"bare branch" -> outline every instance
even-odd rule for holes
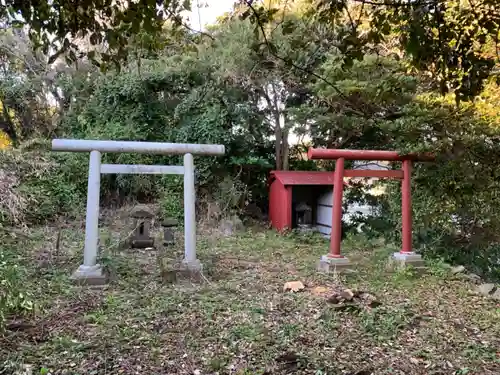
[[[384,1],[376,2],[378,1],[357,0],[352,0],[352,1],[364,4],[378,6],[399,7],[413,7],[425,5],[431,5],[436,4],[439,0],[424,1],[404,2],[396,2]]]

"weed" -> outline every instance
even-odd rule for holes
[[[0,245],[0,332],[3,330],[5,322],[8,316],[12,314],[25,314],[33,311],[34,307],[31,293],[29,288],[24,281],[27,276],[27,272],[26,265],[22,264],[22,261],[12,248],[4,245]]]
[[[448,275],[450,271],[450,267],[445,263],[443,259],[434,259],[432,260],[427,262],[428,272],[432,275],[441,278],[443,278]]]
[[[360,315],[360,324],[363,330],[378,340],[393,339],[401,329],[405,328],[410,321],[410,315],[406,310],[398,308],[376,308],[370,311],[363,311]]]
[[[413,281],[418,277],[418,273],[414,267],[410,265],[409,265],[402,267],[398,267],[393,275],[393,281],[396,283],[406,284],[409,282]]]
[[[231,339],[238,340],[256,341],[261,334],[260,327],[254,324],[246,323],[242,324],[236,326],[231,329],[230,335]]]
[[[468,358],[474,360],[495,361],[500,363],[500,361],[497,356],[497,349],[493,347],[487,345],[479,344],[469,344],[464,350],[464,355]]]

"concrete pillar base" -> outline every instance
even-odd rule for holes
[[[94,286],[105,285],[108,281],[108,277],[104,273],[101,265],[97,264],[93,266],[80,265],[78,269],[72,274],[71,278],[73,282],[79,285],[90,285]]]
[[[425,263],[421,255],[413,252],[407,253],[395,252],[390,259],[391,262],[401,267],[410,266],[414,267],[418,269],[425,269]]]
[[[327,273],[332,272],[340,273],[347,272],[353,272],[352,266],[353,266],[351,262],[346,257],[338,258],[332,258],[327,255],[323,255],[320,260],[317,267],[318,271]]]
[[[189,261],[185,259],[184,258],[180,266],[180,269],[192,271],[202,272],[203,266],[199,260],[200,259],[196,259],[193,261]]]
[[[202,271],[203,267],[200,261],[197,259],[194,261],[188,261],[184,259],[181,263],[174,265],[168,269],[162,271],[162,277],[164,282],[171,283],[182,281],[180,282],[185,281],[196,282],[196,283],[205,281]]]
[[[203,266],[197,258],[193,261],[187,261],[185,258],[180,265],[178,272],[182,279],[188,279],[195,282],[203,282],[204,280],[203,273],[202,275]]]

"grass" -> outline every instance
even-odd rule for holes
[[[66,374],[317,374],[500,374],[500,309],[494,302],[471,294],[472,285],[452,277],[438,264],[430,265],[428,274],[420,276],[408,269],[397,272],[387,272],[386,261],[393,249],[379,242],[371,248],[358,249],[356,241],[348,240],[344,250],[357,265],[357,273],[344,276],[319,274],[314,270],[317,261],[329,246],[322,238],[306,235],[280,236],[264,229],[253,229],[233,237],[219,238],[200,235],[198,249],[207,280],[204,284],[164,283],[160,270],[182,256],[182,243],[163,251],[117,250],[112,246],[118,233],[104,232],[102,261],[111,272],[112,282],[103,290],[73,286],[68,277],[80,262],[83,234],[80,226],[64,229],[59,252],[54,250],[55,230],[38,229],[34,239],[19,248],[30,265],[29,287],[38,307],[31,316],[22,318],[16,329],[7,330],[0,340],[1,373]],[[376,297],[381,306],[373,308],[336,309],[327,299],[328,295],[344,288],[364,291]],[[301,280],[307,288],[299,293],[283,293],[284,282]]]

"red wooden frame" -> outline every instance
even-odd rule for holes
[[[308,159],[326,159],[331,160],[336,159],[336,164],[334,174],[333,201],[332,226],[329,257],[334,258],[344,258],[341,254],[341,232],[343,185],[343,177],[361,177],[394,178],[402,180],[402,246],[400,253],[405,254],[412,253],[412,224],[411,201],[411,177],[412,161],[431,161],[435,159],[432,154],[415,154],[401,155],[394,151],[370,150],[321,149],[309,148],[308,153]],[[402,161],[402,170],[344,170],[344,160],[368,160],[391,161]]]

